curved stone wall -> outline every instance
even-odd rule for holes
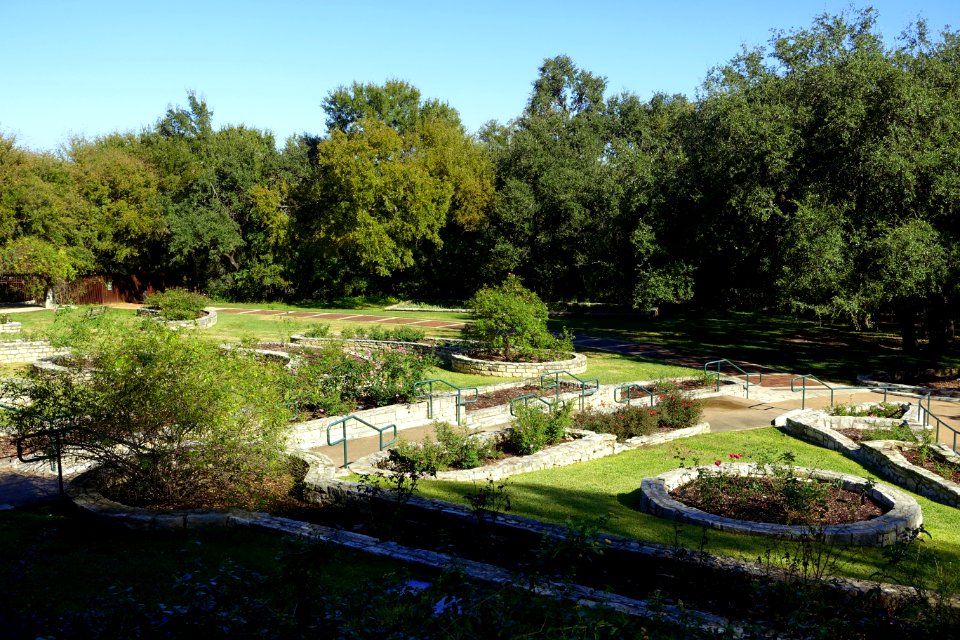
[[[177,329],[190,327],[207,328],[214,326],[218,320],[217,312],[214,308],[206,307],[201,312],[201,316],[195,320],[169,321],[165,322],[166,326],[172,329]],[[154,316],[158,315],[158,310],[144,307],[143,307],[137,310],[136,314],[142,316]]]
[[[535,377],[548,372],[559,371],[565,371],[575,374],[582,373],[587,370],[587,358],[582,354],[572,354],[573,358],[566,360],[534,363],[520,362],[502,362],[477,359],[462,354],[454,353],[451,357],[451,365],[454,372],[485,376],[514,377]]]
[[[22,323],[18,322],[6,322],[4,323],[0,323],[0,333],[17,333],[21,332]]]
[[[742,476],[764,472],[757,465],[730,463],[718,468],[711,467],[683,468],[669,471],[653,478],[644,478],[641,485],[641,510],[661,518],[694,524],[725,531],[787,539],[800,539],[811,535],[810,527],[745,521],[711,514],[686,505],[672,498],[669,491],[695,480],[701,471]],[[890,510],[877,518],[863,522],[839,525],[825,525],[822,529],[825,543],[866,546],[889,546],[899,539],[913,535],[922,522],[922,514],[919,504],[906,493],[882,484],[874,484],[868,491],[871,498]],[[859,492],[868,486],[869,480],[855,476],[816,469],[798,468],[797,471],[817,479],[842,482],[844,488]]]

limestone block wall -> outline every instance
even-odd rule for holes
[[[213,308],[203,308],[200,317],[194,320],[172,321],[166,322],[166,325],[172,329],[177,329],[190,327],[207,328],[214,326],[218,320],[217,311]],[[144,307],[137,310],[136,314],[142,316],[153,316],[158,315],[158,310]]]
[[[18,322],[6,322],[4,323],[0,323],[0,333],[19,333],[22,327],[22,323]]]
[[[878,470],[880,474],[904,488],[946,505],[960,508],[960,485],[946,479],[933,472],[913,464],[898,450],[905,443],[893,441],[871,441],[862,443],[860,454],[864,463]],[[941,457],[944,461],[956,464],[960,463],[960,456],[944,445],[938,445],[935,450],[935,454]]]
[[[547,372],[563,370],[575,374],[582,373],[587,370],[587,358],[582,354],[573,354],[571,359],[556,361],[535,363],[513,362],[500,362],[475,359],[463,354],[451,354],[451,364],[454,371],[468,374],[488,376],[513,377],[535,377]]]
[[[42,358],[66,353],[67,349],[55,349],[49,345],[47,341],[37,341],[17,340],[15,341],[0,341],[0,363],[30,363]]]

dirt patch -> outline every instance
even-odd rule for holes
[[[914,465],[936,474],[946,480],[960,484],[960,468],[955,464],[941,459],[933,453],[923,456],[919,450],[914,448],[901,448],[900,451],[909,462]]]
[[[799,512],[782,490],[778,489],[775,482],[768,478],[731,477],[723,477],[723,491],[705,490],[702,480],[696,480],[671,491],[670,495],[680,502],[708,513],[725,517],[754,522],[780,524],[796,524],[809,522],[816,525],[846,524],[873,519],[885,513],[883,507],[868,496],[822,482],[824,491],[823,500],[812,500],[809,507]]]
[[[476,402],[465,405],[466,411],[471,411],[504,405],[514,398],[525,395],[535,394],[539,397],[547,397],[554,396],[556,392],[555,388],[545,389],[535,385],[526,385],[519,387],[514,387],[480,394]],[[580,386],[572,383],[561,382],[560,393],[579,391]]]

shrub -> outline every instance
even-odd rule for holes
[[[658,402],[656,406],[658,413],[658,426],[668,429],[678,429],[690,427],[700,421],[703,411],[702,401],[693,399],[689,393],[681,390],[676,382],[670,381],[658,381],[655,387],[655,391],[658,395]]]
[[[619,442],[630,438],[652,434],[658,427],[659,410],[655,407],[636,405],[628,405],[619,408],[611,413],[602,413],[594,411],[581,412],[574,417],[575,428],[602,433],[614,434]]]
[[[399,325],[393,331],[394,340],[408,342],[418,342],[424,339],[426,334],[422,328],[403,325]]]
[[[516,276],[510,275],[501,285],[494,287],[485,287],[476,293],[469,303],[475,321],[468,325],[466,331],[467,337],[477,341],[481,349],[497,353],[506,360],[538,360],[554,358],[559,352],[572,350],[570,335],[565,333],[561,338],[554,337],[547,329],[548,310],[546,306],[535,293],[525,288]]]
[[[517,455],[528,455],[536,452],[546,446],[556,444],[562,441],[567,431],[572,425],[572,405],[568,404],[549,413],[540,409],[535,405],[526,406],[518,404],[515,409],[516,417],[504,440],[504,448]]]
[[[206,296],[183,289],[176,288],[149,295],[144,301],[147,306],[159,308],[160,317],[169,321],[192,320],[198,318],[204,307],[209,305],[210,301]]]
[[[31,403],[13,418],[13,426],[21,436],[49,426],[51,416],[73,427],[64,439],[67,453],[100,465],[110,480],[111,491],[125,501],[146,505],[244,503],[266,480],[284,470],[285,430],[289,415],[281,399],[280,368],[263,366],[254,359],[236,351],[221,353],[217,346],[187,333],[174,332],[150,322],[140,326],[128,325],[100,340],[96,331],[84,346],[95,365],[84,380],[71,375],[35,375],[18,391],[29,397]]]
[[[899,404],[887,402],[883,402],[864,406],[844,404],[835,405],[828,410],[828,415],[837,416],[873,417],[884,418],[899,418],[903,416],[906,411],[905,406]]]
[[[330,325],[326,323],[313,323],[304,333],[305,336],[315,338],[323,338],[328,336],[330,328]]]
[[[389,463],[391,467],[414,470],[420,473],[433,473],[451,468],[458,469],[472,469],[480,466],[488,460],[500,457],[492,441],[470,436],[468,431],[440,422],[434,424],[436,435],[436,441],[427,439],[420,443],[411,443],[402,441],[394,448],[390,450]]]

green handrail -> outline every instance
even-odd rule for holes
[[[580,387],[579,402],[579,407],[581,411],[584,409],[585,397],[593,395],[599,390],[599,378],[582,379],[567,371],[555,371],[542,374],[540,377],[540,387],[544,389],[555,389],[555,401],[559,403],[560,388],[561,384],[560,379],[560,375],[566,375],[572,378],[578,382]],[[545,384],[545,379],[552,376],[554,381],[550,384]],[[592,382],[594,386],[586,386]]]
[[[514,407],[516,403],[522,400],[525,407],[528,406],[531,399],[535,400],[547,406],[549,414],[554,411],[555,406],[563,406],[563,402],[558,400],[557,400],[555,404],[534,393],[530,393],[510,399],[509,405],[510,415],[516,418],[516,415]]]
[[[58,477],[58,492],[61,499],[65,497],[64,489],[62,460],[63,444],[62,439],[65,434],[77,428],[77,424],[72,424],[70,418],[60,418],[56,420],[67,420],[66,426],[46,428],[27,434],[20,435],[15,438],[15,442],[18,460],[23,463],[50,461],[51,471],[56,470]],[[53,439],[45,455],[35,455],[29,458],[25,458],[24,445],[27,440],[41,437]],[[19,409],[6,405],[0,405],[4,409],[19,413]],[[53,424],[53,420],[43,420],[48,423]]]
[[[888,391],[903,391],[902,387],[890,386],[872,386],[868,387],[858,386],[832,386],[823,381],[811,374],[798,375],[791,379],[790,387],[792,392],[801,392],[802,396],[801,409],[805,409],[806,384],[808,379],[815,381],[830,391],[830,406],[834,406],[835,394],[836,391],[850,390],[869,391],[883,391],[883,402],[887,402]],[[802,380],[802,384],[800,390],[796,389],[794,384],[796,380]]]
[[[615,387],[613,393],[615,402],[617,403],[630,405],[632,401],[631,394],[631,389],[638,389],[648,394],[650,399],[650,407],[655,405],[656,392],[636,383],[629,383]],[[618,399],[618,391],[621,391],[620,396]]]
[[[721,374],[720,368],[722,364],[726,364],[738,371],[745,377],[745,384],[746,398],[749,399],[749,390],[750,386],[758,386],[762,385],[762,372],[747,372],[731,361],[727,359],[718,359],[720,360],[709,361],[704,364],[704,375],[716,375],[716,391],[719,391],[719,385]],[[758,375],[758,382],[754,384],[750,382],[750,375]],[[708,369],[712,365],[716,365],[716,372],[709,372]]]
[[[931,394],[928,393],[925,398],[921,398],[919,403],[920,409],[923,409],[923,425],[929,428],[929,419],[933,418],[936,422],[935,438],[936,442],[940,443],[940,428],[943,427],[952,434],[952,442],[951,447],[955,452],[959,452],[957,446],[957,441],[960,431],[955,429],[945,422],[939,417],[932,413],[932,401]],[[926,399],[927,406],[924,410],[923,403]]]
[[[331,446],[342,443],[343,445],[343,468],[348,466],[346,425],[349,420],[355,420],[377,431],[379,435],[379,450],[381,450],[397,441],[397,428],[395,424],[389,424],[382,428],[377,427],[361,418],[351,414],[330,423],[327,428],[327,445]],[[342,427],[342,435],[341,440],[331,441],[331,430],[338,425]],[[392,428],[393,430],[393,439],[389,442],[383,443],[383,433]]]
[[[428,399],[428,406],[427,417],[433,419],[433,383],[441,383],[457,391],[456,412],[456,421],[459,426],[461,423],[461,407],[464,407],[477,401],[479,397],[479,392],[477,387],[460,387],[441,379],[430,379],[415,382],[413,388],[416,399]],[[463,399],[463,391],[474,391],[473,397],[469,399]],[[424,394],[417,391],[424,386],[427,386],[427,392]]]

